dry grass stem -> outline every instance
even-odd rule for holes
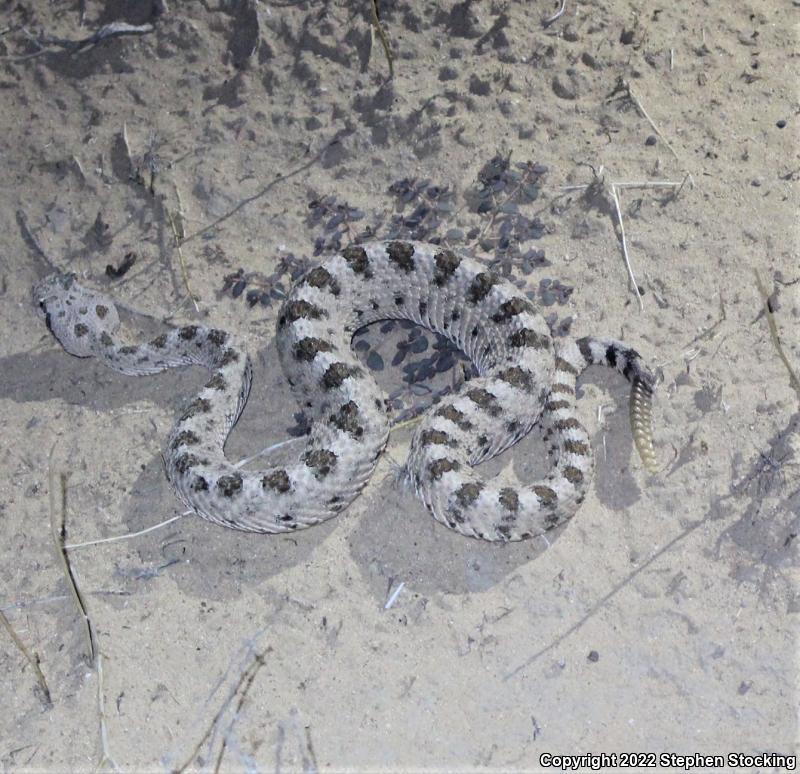
[[[620,231],[620,237],[623,254],[628,275],[638,301],[640,311],[643,311],[644,307],[643,302],[636,279],[634,275],[628,252],[624,227],[618,193],[614,184],[610,188],[613,201],[616,209],[617,221]]]
[[[161,528],[182,518],[192,513],[192,511],[188,511],[151,526],[135,532],[126,533],[121,535],[87,541],[79,543],[69,544],[64,545],[64,550],[71,550],[96,545],[121,541],[129,539],[143,535]]]
[[[377,0],[371,0],[370,4],[372,19],[372,27],[374,31],[378,36],[380,40],[386,56],[389,68],[389,78],[392,79],[394,75],[393,58],[386,33],[380,21],[378,9]]]
[[[270,650],[269,646],[256,655],[253,660],[240,676],[233,690],[217,712],[208,727],[183,764],[172,769],[171,774],[181,774],[188,768],[198,755],[202,747],[217,729],[222,717],[228,709],[232,700],[240,693],[240,698],[228,728],[229,732],[241,709],[243,702],[255,679],[256,674],[264,664],[266,653]],[[224,738],[214,771],[218,770],[226,745]]]
[[[34,651],[32,654],[27,648],[12,626],[5,614],[0,609],[0,623],[2,623],[14,643],[33,669],[45,704],[48,706],[52,705],[52,701],[50,691],[43,673],[40,667],[40,660],[38,654]]]
[[[74,578],[65,548],[65,526],[67,495],[67,475],[62,473],[57,476],[53,465],[54,443],[49,456],[49,490],[51,531],[57,556],[61,565],[68,586],[83,623],[87,648],[87,655],[90,663],[94,662],[96,653],[93,630],[85,605]],[[60,509],[56,505],[56,494],[57,482],[58,478],[58,487],[60,494]],[[61,511],[58,526],[56,511]]]
[[[756,279],[756,283],[762,297],[766,316],[772,342],[789,375],[789,382],[800,400],[800,381],[786,355],[782,346],[774,316],[769,303],[769,295],[762,282],[759,272],[754,269]]]
[[[117,773],[120,769],[110,752],[107,730],[104,697],[104,689],[102,659],[102,655],[98,650],[96,662],[96,668],[98,680],[98,703],[101,743],[103,755],[97,767],[98,770],[105,768],[109,768]]]
[[[566,7],[566,0],[562,0],[559,9],[551,16],[542,20],[542,25],[546,28],[561,17],[565,13]]]

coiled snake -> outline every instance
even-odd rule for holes
[[[224,443],[247,401],[251,379],[250,358],[229,332],[196,325],[174,328],[145,343],[125,344],[117,340],[119,317],[111,299],[78,285],[73,275],[53,274],[34,288],[35,299],[50,330],[69,353],[81,357],[95,357],[122,374],[141,375],[192,364],[208,367],[212,377],[184,411],[171,431],[164,456],[167,475],[182,501],[206,519],[228,527],[257,532],[289,532],[325,521],[347,507],[365,486],[386,443],[389,427],[383,392],[350,350],[353,332],[372,321],[405,318],[442,334],[463,350],[475,365],[479,375],[426,411],[414,435],[406,468],[416,490],[436,520],[463,534],[493,541],[516,541],[538,535],[574,516],[590,485],[594,466],[590,441],[574,410],[576,377],[591,363],[613,366],[632,383],[631,416],[635,443],[648,470],[655,466],[649,413],[654,377],[634,350],[613,339],[555,340],[542,316],[516,288],[473,260],[436,245],[397,241],[350,246],[307,273],[297,284],[279,311],[276,339],[283,370],[313,422],[304,449],[294,464],[250,472],[241,471],[225,458]],[[482,477],[476,466],[514,444],[538,423],[543,429],[553,467],[540,482],[512,486]]]

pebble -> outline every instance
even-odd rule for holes
[[[474,74],[470,77],[469,88],[470,93],[480,96],[488,96],[491,91],[490,83],[488,79],[484,80]]]
[[[577,97],[577,89],[573,80],[557,75],[553,77],[552,86],[553,92],[560,98],[568,100],[575,100]]]
[[[598,70],[602,69],[602,66],[592,54],[588,52],[584,52],[581,56],[582,63],[594,70]]]
[[[244,290],[246,286],[246,281],[242,279],[236,282],[233,287],[232,291],[232,295],[235,299],[240,296]]]
[[[579,40],[579,36],[573,24],[568,24],[564,29],[563,33],[563,37],[565,41],[570,42],[576,42]]]

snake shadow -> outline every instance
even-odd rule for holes
[[[236,597],[242,585],[256,585],[302,562],[346,520],[357,519],[348,548],[377,603],[384,604],[392,588],[402,581],[414,593],[467,593],[489,589],[521,566],[533,561],[581,517],[582,508],[575,519],[543,537],[513,544],[495,544],[464,537],[436,523],[413,493],[395,475],[377,472],[355,504],[330,522],[290,535],[261,535],[225,529],[192,515],[131,540],[139,561],[116,560],[113,575],[126,592],[139,594],[151,579],[167,573],[186,595],[219,601]],[[13,355],[0,361],[0,396],[25,404],[56,399],[104,413],[147,399],[177,417],[182,407],[202,386],[208,377],[203,368],[175,369],[148,377],[134,378],[117,374],[96,361],[74,358],[57,349]],[[271,344],[255,353],[253,389],[244,413],[228,439],[226,452],[231,460],[241,459],[286,438],[296,425],[291,418],[299,410],[281,371],[275,344]],[[615,512],[638,500],[639,493],[628,467],[632,447],[627,419],[627,387],[613,374],[604,372],[594,380],[610,391],[618,410],[606,415],[606,445],[599,434],[593,440],[597,461],[594,496]],[[137,532],[184,512],[164,474],[160,455],[154,455],[133,480],[126,509],[120,516],[128,532]],[[528,482],[545,473],[548,465],[536,428],[528,437],[482,468],[491,476],[510,463],[521,482]],[[302,440],[268,458],[272,464],[298,455]],[[398,441],[410,440],[411,429],[394,433],[386,453],[396,457]],[[79,430],[54,427],[54,434],[68,434]],[[120,477],[129,481],[133,471],[119,470]],[[109,534],[98,525],[98,538]],[[399,468],[406,460],[400,457],[393,466]],[[122,443],[138,443],[135,437]]]
[[[127,540],[112,570],[121,605],[125,596],[146,591],[150,581],[166,573],[185,594],[214,601],[236,597],[244,584],[252,586],[307,560],[314,548],[326,539],[342,517],[294,535],[261,535],[222,528],[192,514],[163,528]],[[204,368],[172,369],[152,376],[130,377],[116,373],[95,360],[72,357],[59,348],[18,354],[0,359],[0,396],[22,405],[56,401],[88,408],[101,414],[124,411],[129,405],[149,401],[175,418],[209,378]],[[145,443],[160,450],[138,470],[96,471],[96,480],[117,480],[129,491],[118,519],[125,527],[81,524],[81,536],[103,538],[123,533],[140,531],[186,512],[165,476],[160,451],[166,442],[166,433],[154,439],[155,427],[144,418],[133,437],[98,437],[92,440],[99,445],[120,444],[129,449]],[[228,439],[225,450],[231,460],[238,460],[286,438],[297,423],[292,419],[298,407],[283,376],[274,343],[254,354],[255,378],[250,398],[242,417]],[[28,428],[44,421],[52,422],[52,439],[86,431],[66,418],[45,419],[33,408]],[[302,441],[284,453],[294,457],[302,446]],[[68,519],[80,518],[73,510]]]
[[[523,565],[536,560],[568,530],[579,530],[578,540],[592,550],[592,533],[595,528],[613,529],[614,525],[601,525],[583,520],[588,503],[581,507],[573,519],[541,537],[514,543],[493,543],[463,536],[436,522],[405,481],[400,468],[406,459],[394,457],[398,442],[409,441],[413,430],[393,434],[386,452],[392,462],[392,471],[376,474],[364,495],[366,509],[350,542],[351,553],[377,602],[383,606],[401,581],[409,591],[423,595],[441,592],[460,594],[483,591],[497,585]],[[629,462],[634,458],[627,408],[629,386],[608,369],[591,368],[579,382],[596,384],[611,395],[613,407],[605,412],[604,427],[591,438],[596,458],[595,479],[588,500],[594,498],[616,515],[633,505],[642,496]],[[535,427],[525,438],[498,457],[479,466],[486,476],[494,476],[510,464],[518,480],[524,485],[546,474],[549,467],[544,445]]]

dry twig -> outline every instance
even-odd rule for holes
[[[171,211],[165,207],[164,210],[167,216],[173,236],[175,247],[178,254],[182,278],[188,295],[194,306],[196,311],[200,310],[197,302],[197,298],[191,289],[189,283],[188,273],[185,261],[181,247],[182,240],[177,227],[175,220]]]
[[[52,701],[50,691],[40,666],[40,659],[37,652],[31,653],[22,641],[3,612],[0,610],[0,621],[6,629],[12,640],[18,649],[23,655],[33,669],[46,706],[52,706]]]
[[[389,66],[389,79],[393,78],[394,74],[393,62],[393,58],[385,31],[380,21],[378,9],[377,0],[371,0],[370,4],[372,15],[372,23],[374,32],[378,35],[384,50]]]
[[[542,20],[542,25],[545,29],[561,17],[565,13],[566,7],[566,0],[562,0],[559,8],[554,14],[549,17]]]
[[[100,725],[100,733],[103,755],[97,767],[97,771],[107,767],[118,773],[119,767],[110,752],[107,730],[104,697],[104,690],[102,660],[102,655],[98,650],[96,661],[96,666],[98,681],[98,706]]]
[[[182,244],[201,236],[214,229],[253,202],[263,197],[277,185],[303,172],[312,166],[332,147],[337,144],[349,130],[343,129],[337,132],[310,160],[288,173],[276,176],[271,182],[255,193],[243,199],[229,211],[217,218],[209,224],[186,236],[182,241]]]
[[[188,768],[198,755],[202,747],[216,729],[224,714],[228,709],[233,698],[239,693],[239,700],[228,728],[228,733],[240,711],[247,694],[251,687],[259,670],[265,663],[265,656],[272,648],[268,646],[254,656],[254,660],[249,665],[241,674],[234,689],[217,712],[208,727],[183,764],[172,769],[172,774],[181,774]],[[224,737],[222,747],[219,754],[215,771],[218,771],[226,746],[226,741]]]
[[[676,159],[680,160],[677,153],[645,109],[629,82],[623,78],[619,78],[615,88],[611,93],[606,101],[610,101],[617,93],[623,92],[640,113],[648,122],[651,126],[653,130],[662,140],[668,149]]]
[[[77,40],[62,38],[42,33],[35,35],[23,27],[21,31],[27,39],[40,49],[30,54],[19,56],[6,56],[1,58],[20,62],[62,49],[72,54],[82,53],[92,48],[102,41],[111,38],[127,35],[143,35],[151,32],[155,29],[152,24],[133,25],[122,22],[115,22],[103,26],[90,35]]]
[[[620,237],[624,260],[630,281],[633,287],[639,305],[640,311],[644,311],[644,306],[640,291],[634,274],[628,253],[625,233],[618,193],[616,187],[612,184],[610,188],[611,195],[615,208],[617,218],[617,222],[620,230]]]
[[[595,179],[591,184],[560,186],[559,190],[567,192],[580,190],[589,193],[600,194],[611,199],[620,233],[620,242],[627,271],[641,310],[644,308],[640,291],[634,275],[628,251],[619,197],[619,189],[647,189],[666,188],[676,189],[672,197],[677,197],[687,182],[692,184],[691,175],[687,174],[682,181],[616,181],[612,182],[606,187],[602,177],[603,167],[601,166],[598,171],[591,167]]]
[[[96,651],[93,630],[84,602],[76,584],[64,545],[67,495],[66,483],[68,475],[61,473],[58,477],[60,495],[60,525],[56,525],[56,475],[53,463],[54,443],[49,456],[49,490],[51,531],[57,555],[69,588],[79,612],[83,623],[87,645],[88,659],[90,663],[95,661]]]
[[[126,533],[121,535],[81,542],[81,543],[68,544],[63,547],[67,550],[71,550],[84,547],[106,543],[116,542],[137,537],[150,532],[161,528],[194,512],[188,511],[184,513],[170,518],[146,528],[134,532]]]
[[[249,691],[253,684],[260,668],[265,664],[265,658],[268,648],[256,655],[254,660],[248,670],[249,673],[239,695],[239,699],[230,721],[223,737],[221,745],[214,770],[215,774],[219,772],[222,760],[227,748],[228,738],[230,735],[234,724],[239,716]]]
[[[771,339],[779,357],[788,371],[790,386],[795,390],[800,400],[800,380],[796,374],[783,349],[778,332],[777,326],[769,301],[769,295],[762,282],[759,272],[754,268],[756,283],[763,300],[767,320],[770,332]]]

